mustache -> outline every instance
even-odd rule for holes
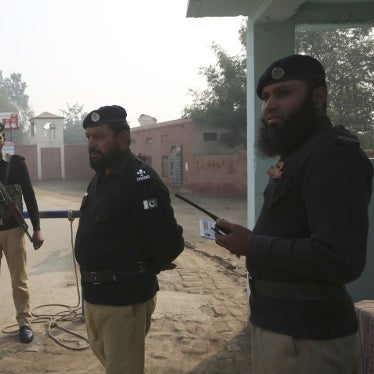
[[[94,148],[88,150],[89,155],[94,154],[98,154],[103,155],[103,154],[100,150],[96,149],[92,149]]]

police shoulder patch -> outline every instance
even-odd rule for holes
[[[149,173],[143,166],[136,171],[136,181],[139,182],[143,181],[148,180],[151,178]]]

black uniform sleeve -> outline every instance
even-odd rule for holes
[[[19,176],[19,182],[21,186],[23,196],[29,215],[34,231],[36,230],[40,230],[40,222],[38,206],[34,190],[32,186],[28,170],[25,162],[23,157],[13,156],[17,159],[13,161],[16,168],[16,172]]]
[[[183,230],[181,226],[177,224],[171,204],[169,192],[165,185],[159,180],[157,176],[153,176],[151,180],[139,186],[139,192],[137,206],[135,212],[138,223],[144,233],[147,251],[150,256],[150,260],[154,269],[158,273],[168,264],[174,260],[184,249],[184,240],[182,234]]]

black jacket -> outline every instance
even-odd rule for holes
[[[34,230],[40,230],[40,223],[39,212],[37,202],[24,157],[19,155],[15,155],[11,156],[7,154],[1,154],[0,163],[0,179],[4,185],[11,185],[15,184],[21,186],[23,198],[25,202],[30,219]],[[2,220],[3,223],[0,227],[0,231],[14,228],[19,226],[18,222],[12,217],[8,217]],[[7,176],[7,170],[11,158],[11,162],[9,172]]]
[[[83,282],[84,298],[93,304],[128,305],[144,302],[150,299],[158,289],[156,274],[160,272],[163,267],[175,259],[182,251],[184,247],[184,241],[182,235],[182,229],[176,222],[170,202],[169,192],[154,170],[127,150],[113,168],[107,178],[97,173],[90,183],[82,203],[80,220],[75,243],[75,252],[76,258],[82,270],[89,271],[102,271],[123,268],[129,269],[136,268],[138,262],[146,263],[149,271],[142,274],[115,282],[104,283],[99,285]]]
[[[372,188],[372,165],[360,148],[357,138],[340,126],[332,127],[327,117],[315,125],[318,130],[306,143],[280,161],[280,167],[272,173],[264,193],[264,205],[254,228],[247,258],[247,268],[251,276],[255,279],[279,282],[312,282],[320,284],[345,284],[357,278],[364,269],[365,263],[368,228],[368,209]],[[349,296],[326,300],[287,300],[253,295],[250,296],[251,321],[262,328],[300,338],[315,339],[331,339],[351,334],[357,330],[357,322],[353,304]]]

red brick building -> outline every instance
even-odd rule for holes
[[[131,128],[131,148],[133,152],[146,159],[147,163],[155,169],[168,187],[182,191],[191,192],[216,193],[230,195],[245,196],[247,189],[246,151],[224,147],[219,141],[219,134],[225,131],[221,129],[209,128],[193,123],[191,119],[181,119]]]
[[[131,148],[133,153],[141,155],[158,173],[166,185],[173,190],[189,192],[213,193],[237,196],[246,196],[247,186],[247,168],[246,151],[224,147],[219,141],[220,134],[226,130],[222,129],[208,128],[194,123],[189,119],[180,119],[172,121],[157,123],[131,128]],[[36,144],[17,145],[15,152],[26,157],[26,161],[32,180],[88,178],[95,174],[89,165],[87,144],[77,144],[71,145],[63,144],[63,140],[50,139],[50,130],[44,128],[46,121],[50,121],[51,115],[46,120],[42,115],[34,118],[41,123],[36,133],[39,137]],[[63,122],[57,123],[52,131],[62,131]]]

